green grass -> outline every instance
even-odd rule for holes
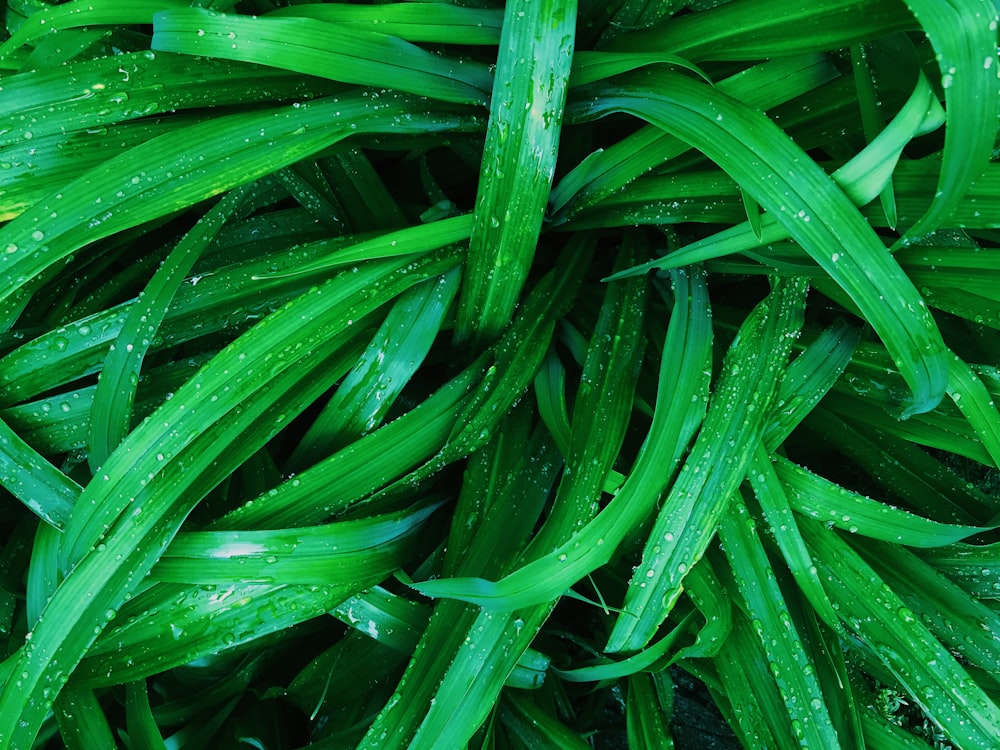
[[[7,0],[0,38],[0,749],[387,749],[670,748],[698,722],[673,695],[676,676],[696,679],[744,749],[988,749],[1000,742],[1000,200],[997,5],[989,0],[761,0],[582,3],[560,0],[351,4],[240,0]]]

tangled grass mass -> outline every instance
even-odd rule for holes
[[[1000,747],[1000,218],[998,7],[994,0],[482,0],[352,3],[281,0],[6,0],[0,35],[0,749],[527,750],[543,749],[994,750]]]

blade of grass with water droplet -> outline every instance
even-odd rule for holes
[[[170,692],[162,702],[158,702],[153,710],[155,718],[160,726],[174,726],[196,718],[199,714],[212,713],[231,699],[244,693],[253,679],[258,678],[263,668],[274,661],[274,653],[266,653],[250,655],[238,661],[226,663],[226,659],[221,659],[221,669],[216,678],[209,681],[207,685],[184,679],[179,680],[180,690]]]
[[[745,504],[736,494],[719,523],[719,537],[731,567],[745,608],[768,659],[770,670],[778,686],[794,736],[805,746],[839,748],[840,744],[834,724],[826,705],[813,661],[802,643],[803,635],[793,620],[783,593],[774,576],[769,559]],[[821,615],[837,618],[828,603]],[[783,637],[772,637],[779,632]]]
[[[636,568],[627,593],[623,612],[617,619],[606,649],[612,652],[642,648],[653,636],[681,594],[683,577],[705,552],[731,496],[742,481],[751,458],[754,441],[758,440],[773,403],[777,382],[783,374],[793,338],[801,325],[806,287],[802,281],[778,282],[769,297],[755,308],[743,324],[724,361],[723,370],[698,437],[649,534],[640,565]]]
[[[494,348],[493,362],[482,382],[456,423],[441,456],[442,460],[450,460],[451,455],[464,456],[484,444],[489,436],[490,427],[509,409],[531,383],[550,345],[557,321],[570,309],[594,255],[597,237],[585,232],[570,241],[560,256],[556,266],[537,283],[522,304]],[[472,272],[467,265],[463,273]]]
[[[597,665],[564,669],[553,667],[553,672],[566,682],[596,682],[619,679],[646,672],[656,672],[663,665],[671,661],[671,652],[677,652],[678,640],[689,631],[692,618],[690,614],[678,621],[674,627],[658,641],[633,655],[617,661],[607,661],[603,659]]]
[[[675,55],[652,53],[631,54],[627,53],[610,53],[587,51],[582,51],[574,54],[574,62],[570,78],[570,87],[580,86],[653,64],[664,63],[683,68],[695,73],[710,82],[709,77],[698,68],[683,58]]]
[[[836,727],[841,746],[855,750],[863,750],[865,745],[860,716],[870,704],[866,699],[866,692],[857,687],[857,674],[848,663],[839,630],[826,626],[809,607],[805,598],[785,587],[793,615],[801,625],[804,635],[803,644],[810,652],[824,696],[828,711]]]
[[[405,659],[405,654],[388,647],[356,630],[351,630],[333,645],[323,651],[296,674],[287,687],[280,688],[281,697],[306,714],[324,721],[355,709],[354,716],[365,715],[369,710],[368,706],[384,702],[391,691],[386,682],[396,677]],[[375,671],[386,680],[359,683],[358,675],[370,670]],[[351,732],[351,744],[356,744],[363,734],[364,727],[354,726]],[[347,727],[342,732],[349,733]]]
[[[752,457],[748,472],[751,486],[784,560],[799,587],[824,623],[835,628],[839,622],[827,596],[807,547],[799,532],[797,523],[787,496],[766,449],[760,444]]]
[[[839,409],[850,424],[857,428],[866,429],[870,426],[879,432],[879,438],[881,443],[904,446],[900,452],[905,456],[920,456],[922,447],[944,450],[989,466],[994,464],[993,459],[965,418],[960,412],[942,408],[906,422],[894,419],[892,414],[873,410],[866,415],[857,400],[852,403],[840,398],[840,394],[834,394]],[[880,399],[872,398],[873,403]]]
[[[514,669],[508,676],[505,682],[505,687],[527,690],[539,689],[544,685],[547,673],[551,665],[551,659],[544,654],[529,647],[524,652]]]
[[[869,143],[877,137],[882,128],[881,102],[878,98],[875,76],[867,60],[866,46],[862,44],[851,45],[851,58],[862,123],[866,139]],[[892,182],[891,178],[879,194],[880,201],[889,227],[894,230],[897,222],[897,214]]]
[[[3,159],[0,166],[0,220],[9,221],[52,193],[56,192],[79,175],[104,163],[126,149],[181,126],[197,121],[196,117],[178,115],[168,119],[126,122],[108,127],[100,126],[59,134],[41,135],[15,142],[3,147]]]
[[[310,584],[339,585],[382,580],[406,561],[419,541],[415,536],[429,516],[440,507],[439,503],[388,514],[318,526],[270,530],[206,531],[181,532],[171,543],[150,573],[152,580],[191,584],[217,584],[262,581],[266,579],[292,584]]]
[[[707,622],[699,631],[694,643],[679,650],[672,658],[673,663],[686,664],[689,659],[711,658],[717,656],[725,644],[733,625],[733,613],[731,603],[708,558],[704,557],[690,570],[685,581],[685,592]]]
[[[777,750],[800,750],[801,744],[793,738],[788,716],[759,640],[743,610],[736,608],[732,631],[721,653],[711,661],[717,672],[717,686],[709,685],[716,703],[744,747],[765,747]],[[735,602],[740,596],[731,583],[725,590]]]
[[[197,8],[168,9],[154,15],[154,33],[151,45],[154,50],[258,63],[301,73],[374,88],[389,88],[445,101],[470,104],[485,104],[492,85],[492,79],[485,65],[471,61],[460,61],[436,55],[396,37],[309,18],[223,14]],[[378,96],[372,96],[371,105],[378,106]]]
[[[159,122],[161,131],[204,118],[204,113],[189,112],[207,107],[227,107],[249,104],[272,106],[276,103],[306,100],[338,92],[340,87],[320,79],[299,77],[285,72],[237,62],[215,61],[209,65],[199,64],[187,56],[144,51],[77,61],[52,69],[37,70],[5,77],[4,91],[12,96],[0,104],[0,145],[33,147],[32,142],[38,140],[38,148],[44,148],[46,137],[53,138],[72,158],[75,143],[82,149],[105,143],[112,149],[121,130],[119,123],[140,129],[156,125],[142,118],[152,115],[169,115]],[[48,151],[51,159],[58,154]],[[172,113],[188,110],[179,116]]]
[[[415,660],[403,681],[436,684],[425,672],[440,673],[441,687],[428,707],[420,689],[414,694],[403,693],[401,701],[388,706],[367,735],[374,742],[382,722],[417,727],[411,747],[438,747],[444,732],[458,732],[458,737],[469,737],[485,718],[484,706],[474,706],[484,696],[495,696],[500,686],[489,674],[506,675],[554,606],[554,599],[523,610],[510,605],[503,612],[481,611],[454,601],[439,602],[419,653],[438,652],[442,656]],[[563,476],[549,516],[531,545],[544,549],[572,534],[581,519],[596,512],[594,497],[598,497],[606,475],[617,456],[633,400],[627,384],[636,380],[641,349],[638,344],[643,308],[644,286],[641,282],[607,295],[587,354],[570,438],[569,469]],[[478,530],[475,558],[470,556],[455,572],[494,575],[505,571],[497,566],[503,561],[495,552],[487,561],[480,557],[494,545],[485,546],[480,538],[501,533],[509,545],[514,537],[501,521],[514,497],[528,496],[527,488],[497,485],[498,496]],[[446,612],[462,613],[463,628],[454,628],[455,617],[445,617]],[[551,471],[552,464],[531,462],[532,471]],[[634,249],[626,246],[621,257],[627,261]],[[534,519],[515,514],[521,526]],[[520,545],[510,552],[521,553]],[[424,674],[418,681],[413,674]],[[408,742],[405,735],[397,741]]]
[[[316,523],[341,512],[402,476],[436,454],[445,443],[455,421],[467,403],[469,395],[483,375],[486,366],[481,362],[471,366],[448,382],[415,408],[379,429],[329,456],[264,494],[232,510],[212,525],[214,529],[276,528],[295,523]]]
[[[75,27],[114,24],[148,24],[152,22],[154,13],[161,11],[167,6],[185,7],[186,3],[181,0],[105,0],[77,0],[55,7],[51,7],[32,14],[0,47],[0,60],[5,59],[24,45],[31,44],[48,34]]]
[[[992,460],[993,466],[1000,467],[1000,416],[989,391],[966,361],[954,354],[949,369],[949,395],[967,420]]]
[[[525,564],[496,583],[481,579],[426,581],[414,584],[414,588],[430,596],[452,597],[489,607],[537,604],[561,595],[574,584],[610,560],[626,537],[653,512],[654,504],[669,484],[683,453],[703,419],[711,365],[712,326],[707,288],[703,274],[674,271],[674,311],[667,329],[658,387],[657,405],[649,435],[625,484],[596,518],[581,529],[574,537],[551,552]]]
[[[555,348],[551,345],[534,381],[534,389],[541,419],[548,429],[563,456],[567,456],[569,452],[571,430],[566,399],[566,371]]]
[[[788,439],[794,429],[813,409],[833,386],[849,363],[859,340],[859,332],[841,320],[823,330],[815,340],[789,364],[786,375],[778,386],[775,409],[771,422],[764,431],[763,441],[769,450],[774,450]]]
[[[140,370],[174,295],[188,273],[227,219],[238,209],[247,192],[247,188],[238,188],[225,196],[195,224],[170,253],[157,270],[135,304],[131,306],[116,339],[104,361],[91,408],[90,435],[88,442],[88,459],[91,469],[95,474],[129,431]]]
[[[908,229],[905,238],[913,239],[937,228],[960,202],[970,186],[986,167],[994,148],[1000,110],[1000,85],[998,81],[997,24],[1000,19],[996,5],[988,0],[956,0],[943,6],[932,0],[906,0],[906,4],[934,47],[941,72],[947,113],[947,122],[940,175],[933,203],[927,213]]]
[[[26,582],[26,613],[28,624],[33,627],[37,622],[45,606],[57,588],[61,578],[58,561],[59,533],[55,527],[49,524],[38,524],[35,534]]]
[[[923,621],[943,644],[970,664],[978,667],[993,678],[994,685],[984,684],[984,688],[996,690],[1000,685],[996,681],[996,675],[1000,674],[1000,652],[997,648],[995,633],[1000,632],[1000,615],[984,602],[980,602],[915,554],[895,544],[885,544],[862,539],[852,540],[854,548]]]
[[[739,192],[747,217],[747,223],[754,235],[759,241],[762,237],[761,218],[761,210],[760,206],[746,190],[740,188]]]
[[[225,585],[207,589],[201,586],[187,587],[163,584],[137,595],[121,609],[122,623],[112,622],[88,649],[87,655],[74,670],[73,684],[93,688],[99,688],[144,678],[257,641],[262,646],[288,635],[295,626],[324,614],[364,584],[313,585],[250,583]]]
[[[144,750],[167,750],[167,746],[163,739],[150,705],[148,689],[145,680],[126,683],[125,690],[125,702],[126,724],[129,736],[135,747]]]
[[[516,692],[508,692],[499,706],[499,718],[513,735],[517,737],[528,747],[549,747],[561,750],[586,750],[590,745],[547,710],[535,704],[527,695]]]
[[[0,411],[0,416],[29,444],[44,456],[71,452],[85,447],[89,433],[90,412],[96,384],[62,392],[51,397],[34,400]],[[188,378],[207,358],[202,356],[152,369],[140,378],[136,414],[140,420],[146,416]]]
[[[80,27],[62,30],[58,35],[51,35],[41,38],[29,54],[23,55],[26,50],[21,49],[11,54],[8,60],[0,62],[0,66],[4,67],[24,61],[21,66],[23,70],[33,70],[56,67],[65,64],[89,53],[92,54],[113,35],[114,30],[107,27]]]
[[[980,545],[958,543],[917,552],[919,556],[978,599],[1000,599],[1000,568],[997,563],[1000,547],[997,543]]]
[[[343,230],[345,226],[345,212],[323,176],[316,167],[315,163],[298,162],[275,172],[274,176],[295,200],[320,223],[333,230]]]
[[[932,410],[944,395],[947,377],[947,354],[941,335],[922,298],[847,197],[820,168],[769,119],[722,94],[711,94],[701,85],[677,75],[665,73],[645,81],[641,98],[628,87],[611,89],[586,107],[592,113],[627,112],[682,136],[723,167],[769,211],[837,284],[856,302],[891,353],[914,395],[903,411],[904,416]],[[767,180],[760,177],[763,164],[767,164]]]
[[[837,443],[837,450],[871,474],[875,481],[917,510],[942,521],[974,526],[991,517],[998,510],[996,501],[971,487],[943,465],[931,454],[909,441],[908,437],[888,432],[885,427],[896,421],[887,416],[883,421],[869,417],[856,418],[856,414],[843,409],[838,410],[840,417],[822,405],[811,413],[804,424],[811,431],[818,431]],[[954,451],[954,440],[944,440],[942,445]],[[850,416],[849,422],[844,420],[845,414]],[[983,452],[985,461],[989,461],[988,455]],[[935,444],[933,440],[924,444]]]
[[[549,552],[572,536],[590,520],[597,510],[596,502],[621,449],[632,410],[635,389],[644,350],[644,342],[641,336],[645,311],[647,285],[640,280],[618,291],[606,290],[599,316],[588,350],[576,396],[571,425],[569,452],[565,458],[567,466],[546,521],[525,552],[528,557]],[[632,242],[623,244],[616,267],[627,265],[638,249]]]
[[[0,483],[23,504],[45,522],[61,530],[65,527],[82,488],[38,453],[4,422],[0,420]]]
[[[620,188],[651,169],[690,150],[691,146],[682,140],[655,127],[647,126],[607,148],[593,152],[562,178],[552,191],[550,202],[555,221],[565,221],[581,211],[618,192]],[[836,76],[838,71],[822,55],[807,55],[797,57],[773,60],[746,69],[735,75],[717,82],[718,89],[754,107],[764,110],[794,99]]]
[[[216,118],[152,140],[130,150],[81,177],[0,228],[0,246],[8,250],[0,255],[0,265],[8,282],[0,288],[0,299],[5,299],[39,273],[96,240],[178,210],[266,174],[328,146],[355,132],[387,128],[395,132],[426,132],[440,127],[446,130],[474,120],[462,115],[430,115],[428,119],[415,112],[414,100],[387,96],[376,111],[366,96],[354,94],[295,107]],[[187,143],[200,142],[198,157],[190,155]],[[399,121],[405,113],[411,118]]]
[[[928,746],[924,740],[913,735],[872,710],[862,711],[861,720],[863,725],[864,737],[868,747],[877,748],[884,750],[925,750]]]
[[[629,676],[626,701],[626,730],[629,747],[638,750],[673,750],[674,744],[669,722],[674,712],[673,687],[668,671],[648,674],[641,673]]]
[[[308,465],[353,441],[356,437],[370,432],[382,422],[401,391],[423,361],[431,347],[457,291],[460,276],[456,268],[444,276],[424,282],[401,295],[395,303],[359,361],[343,381],[304,436],[288,462],[292,470]]]
[[[920,74],[910,97],[890,123],[860,152],[844,165],[831,173],[830,177],[855,206],[864,206],[876,198],[888,185],[906,145],[916,137],[936,129],[943,123],[943,112],[937,104],[930,86],[926,79]],[[764,246],[794,236],[778,211],[759,217],[760,226],[756,229],[748,222],[732,226],[710,237],[697,241],[666,256],[634,269],[628,273],[643,273],[654,268],[662,269],[698,262]],[[818,261],[814,253],[804,248],[825,271],[828,265]],[[839,260],[842,253],[834,252],[835,257]],[[739,188],[745,194],[746,188]]]
[[[177,393],[130,435],[102,467],[102,472],[89,485],[88,497],[99,496],[103,502],[81,505],[63,539],[64,570],[89,552],[109,527],[122,522],[125,509],[139,501],[128,486],[143,474],[142,494],[153,492],[170,493],[170,480],[198,481],[199,472],[190,467],[200,463],[206,477],[215,476],[226,462],[218,460],[225,447],[238,456],[237,445],[247,450],[246,459],[257,449],[251,447],[260,436],[252,431],[243,435],[232,426],[241,422],[248,427],[283,399],[290,398],[289,410],[294,417],[327,387],[321,378],[304,388],[294,366],[308,372],[322,364],[330,365],[352,349],[353,315],[370,313],[411,286],[452,267],[456,261],[454,253],[444,252],[415,263],[382,261],[353,273],[342,274],[296,299],[255,326],[202,367]],[[275,433],[290,416],[278,410],[279,421],[262,426]],[[158,482],[151,481],[162,471],[167,475]]]
[[[816,522],[803,521],[801,529],[813,552],[827,589],[846,627],[857,634],[867,649],[888,667],[913,699],[935,723],[942,727],[953,741],[968,747],[988,747],[1000,733],[1000,710],[977,683],[972,679],[946,647],[939,642],[897,594],[835,532],[826,530]]]
[[[395,231],[382,233],[375,237],[350,244],[331,253],[326,257],[303,264],[288,275],[312,273],[358,263],[367,260],[415,255],[468,239],[473,225],[473,218],[469,213]],[[272,278],[281,278],[282,274],[275,274]],[[265,279],[270,277],[260,276]]]
[[[456,319],[456,340],[478,350],[491,343],[510,321],[533,260],[554,175],[574,45],[577,0],[546,0],[525,5],[507,5],[505,11],[487,132],[475,202],[474,221]]]
[[[93,319],[86,318],[38,336],[0,358],[0,399],[6,405],[26,400],[97,370],[112,336],[117,334],[127,317],[127,307],[114,307],[100,314]],[[72,404],[67,399],[68,411],[73,409]],[[53,368],[60,373],[54,376]]]
[[[923,294],[929,305],[979,324],[985,324],[995,329],[1000,324],[1000,300],[996,291],[1000,288],[1000,261],[987,248],[933,247],[916,245],[897,251],[896,257]],[[978,181],[977,186],[983,182],[985,178]],[[969,203],[973,199],[967,196]]]
[[[317,161],[317,166],[334,193],[339,203],[344,209],[348,226],[355,231],[382,231],[405,227],[408,222],[384,180],[372,162],[360,148],[353,148]],[[420,219],[428,223],[434,219],[422,214]]]
[[[775,472],[787,491],[792,508],[799,514],[866,537],[920,548],[937,547],[951,544],[990,529],[986,527],[940,523],[871,499],[850,491],[781,457],[777,457],[774,466]]]
[[[353,629],[407,656],[412,655],[422,633],[426,629],[431,610],[423,603],[395,594],[380,586],[375,586],[351,597],[335,607],[331,614]]]
[[[280,428],[289,411],[294,415],[315,398],[316,379],[304,390],[300,381],[336,354],[340,344],[332,332],[347,329],[347,318],[376,308],[421,279],[420,263],[413,269],[389,261],[359,273],[339,276],[335,281],[302,296],[248,332],[205,367],[130,436],[102,468],[108,478],[96,477],[88,486],[63,539],[62,566],[67,576],[45,609],[64,613],[57,617],[40,617],[32,642],[18,653],[19,669],[29,675],[24,681],[47,686],[57,693],[71,670],[130,593],[134,591],[198,500]],[[0,692],[0,734],[17,744],[36,734],[44,714],[41,705],[30,700],[31,690],[20,691],[8,683]],[[455,263],[453,256],[423,262],[423,271],[436,276]],[[334,351],[301,363],[306,356],[323,342]],[[220,461],[220,453],[236,444],[240,447]],[[304,620],[305,606],[294,615]],[[323,591],[319,601],[335,594]],[[215,422],[217,433],[205,428]],[[204,475],[203,485],[191,490]],[[134,512],[122,514],[131,503]]]
[[[593,249],[591,238],[582,235],[563,255],[561,265],[541,280],[528,296],[521,311],[500,342],[414,410],[296,477],[300,480],[284,482],[276,491],[231,512],[217,524],[219,528],[262,527],[320,521],[395,480],[388,490],[398,487],[412,488],[450,464],[464,458],[488,442],[493,431],[529,385],[550,342],[555,323],[570,306]],[[316,486],[325,487],[323,502],[317,500]]]
[[[154,343],[154,351],[226,330],[238,332],[258,318],[329,277],[328,263],[322,261],[315,270],[301,271],[302,267],[329,253],[331,247],[364,246],[364,257],[378,255],[377,248],[396,241],[356,243],[350,237],[299,245],[288,251],[232,264],[211,270],[203,269],[186,279],[176,294],[161,326],[162,343]],[[0,402],[20,401],[99,371],[110,343],[118,336],[134,302],[130,301],[77,320],[38,336],[0,359]],[[417,254],[439,246],[432,231],[427,237],[407,247]],[[64,412],[73,413],[79,408],[75,398],[68,396],[53,402]]]
[[[489,701],[462,700],[472,691],[498,694],[501,678],[515,667],[509,655],[523,652],[548,610],[539,610],[533,617],[520,613],[499,613],[494,617],[460,602],[444,600],[437,603],[420,643],[391,700],[383,709],[365,737],[362,747],[411,747],[425,740],[432,748],[435,738],[454,737],[439,722],[450,722],[458,734],[471,736],[487,713]],[[472,457],[453,521],[443,568],[448,571],[493,575],[507,567],[524,546],[536,522],[559,466],[544,429],[529,434],[531,411],[523,404],[500,424],[493,439]],[[422,731],[427,740],[415,739]],[[429,716],[436,709],[440,716]]]
[[[58,697],[52,705],[61,738],[68,750],[85,750],[98,747],[111,748],[116,746],[104,709],[93,690],[84,687],[68,686]]]

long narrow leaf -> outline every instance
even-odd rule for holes
[[[787,232],[860,307],[892,353],[914,396],[905,407],[904,415],[932,410],[944,395],[947,378],[947,355],[941,336],[920,295],[855,208],[827,175],[770,120],[721,94],[708,98],[699,93],[700,85],[680,76],[663,73],[658,80],[644,82],[642,93],[632,88],[608,89],[584,109],[594,115],[617,111],[632,113],[682,137],[715,160],[740,183],[782,224]],[[651,86],[657,90],[655,97],[650,95]]]
[[[617,620],[606,647],[611,651],[634,650],[648,643],[681,594],[684,576],[704,553],[733,492],[742,481],[751,458],[753,441],[758,439],[773,400],[778,378],[784,370],[792,338],[801,325],[804,285],[800,283],[779,284],[765,301],[759,304],[743,324],[724,361],[722,379],[712,399],[697,440],[654,523],[626,595],[624,610]]]
[[[467,270],[460,293],[456,329],[457,340],[470,342],[474,348],[489,344],[509,321],[533,259],[554,174],[574,43],[577,0],[546,0],[536,3],[506,6],[485,148],[481,167]]]
[[[489,71],[482,65],[444,59],[398,38],[308,18],[222,14],[196,8],[165,10],[154,17],[153,49],[195,55],[203,55],[275,66],[301,73],[352,83],[385,87],[451,102],[484,104],[491,85]]]

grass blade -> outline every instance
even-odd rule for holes
[[[759,435],[774,398],[774,391],[790,350],[790,338],[801,324],[804,284],[778,284],[766,300],[757,306],[744,323],[726,358],[720,383],[714,395],[698,437],[651,530],[643,552],[643,558],[629,586],[623,613],[617,619],[606,649],[610,651],[636,650],[648,643],[681,594],[683,578],[704,553],[731,496],[743,478],[751,457],[750,441]]]
[[[93,473],[97,473],[101,465],[111,454],[128,432],[142,363],[162,322],[172,298],[198,258],[225,222],[239,206],[246,194],[246,190],[238,189],[228,194],[200,220],[178,244],[155,273],[140,298],[141,302],[131,307],[115,342],[111,346],[100,375],[91,408],[90,433],[88,459]]]
[[[836,603],[845,626],[857,634],[869,650],[891,670],[913,700],[962,747],[988,747],[1000,730],[1000,710],[944,646],[931,634],[923,623],[862,559],[834,532],[826,531],[813,522],[801,524],[805,538],[813,550],[832,600]]]
[[[171,213],[245,183],[339,141],[361,128],[424,131],[429,123],[413,118],[409,101],[385,102],[375,111],[365,95],[353,94],[342,98],[271,111],[217,118],[141,144],[80,178],[0,228],[0,245],[6,249],[0,259],[6,283],[0,287],[0,300],[5,299],[38,274],[98,239]],[[187,143],[200,142],[199,157],[189,157]],[[396,120],[406,113],[412,115],[405,126]],[[438,123],[448,129],[447,117]],[[91,231],[80,233],[81,226]]]
[[[631,474],[614,499],[570,540],[495,583],[484,579],[460,578],[418,582],[412,586],[425,595],[449,597],[489,607],[526,606],[554,599],[611,558],[617,548],[634,529],[653,512],[652,504],[666,488],[684,451],[703,419],[711,350],[711,320],[707,290],[703,275],[675,272],[675,310],[668,328],[653,424]]]
[[[85,750],[89,748],[109,748],[117,747],[103,708],[92,690],[80,687],[69,687],[59,695],[53,707],[61,736],[68,750]]]
[[[914,394],[902,412],[905,416],[932,410],[944,395],[947,378],[947,356],[942,338],[920,295],[848,199],[802,150],[769,120],[721,94],[708,98],[698,93],[700,85],[682,77],[662,73],[663,88],[655,99],[650,97],[648,81],[641,96],[627,88],[612,89],[586,108],[592,114],[622,111],[641,117],[680,135],[720,164],[772,214],[823,270],[847,292],[881,336]],[[763,168],[769,178],[758,179]]]
[[[138,750],[168,750],[151,710],[147,688],[144,681],[127,683],[126,688],[126,723],[131,741]]]
[[[806,5],[796,0],[737,0],[704,12],[688,14],[653,27],[618,36],[609,46],[612,50],[644,51],[655,49],[672,52],[692,60],[750,60],[837,49],[867,39],[876,38],[897,30],[909,29],[915,25],[912,17],[899,4],[880,0],[824,0]]]
[[[398,38],[342,25],[301,17],[251,16],[218,13],[197,8],[166,10],[155,15],[152,45],[153,50],[258,63],[353,84],[387,88],[456,103],[485,104],[492,83],[490,73],[482,64],[444,59]]]
[[[497,85],[492,97],[486,144],[482,162],[467,269],[460,294],[456,323],[456,340],[480,349],[491,342],[509,322],[534,256],[554,174],[573,50],[577,8],[575,0],[547,0],[522,6],[506,6],[496,74]]]
[[[672,686],[667,671],[650,674],[640,673],[629,677],[626,710],[626,722],[628,746],[637,750],[673,750],[674,744],[670,729],[669,721],[673,710]]]
[[[958,0],[942,6],[932,0],[906,0],[906,5],[916,17],[934,48],[941,72],[948,120],[940,175],[932,206],[905,234],[904,243],[936,229],[962,199],[971,184],[985,168],[993,151],[1000,113],[1000,85],[997,72],[997,26],[1000,16],[995,5],[987,0]]]
[[[775,470],[788,492],[792,507],[799,513],[850,532],[877,539],[919,548],[944,546],[989,529],[983,527],[942,524],[890,506],[865,498],[779,457],[775,463]]]
[[[371,431],[382,422],[401,391],[427,355],[458,289],[459,272],[455,269],[444,276],[424,282],[401,295],[359,361],[343,381],[304,436],[289,460],[291,470],[310,464],[323,455],[327,455]]]
[[[41,456],[4,422],[0,420],[0,483],[34,513],[47,523],[60,530],[64,529],[82,489],[79,485]]]
[[[362,6],[338,3],[308,4],[279,7],[270,12],[270,16],[291,16],[312,18],[368,31],[375,25],[381,33],[414,42],[454,43],[465,45],[497,45],[500,41],[503,18],[502,12],[492,9],[471,8],[432,2],[383,3],[376,6]]]
[[[771,565],[744,502],[736,495],[720,521],[719,534],[724,550],[736,577],[737,587],[762,647],[767,655],[769,666],[783,700],[793,734],[804,747],[840,748],[840,743],[832,719],[827,710],[814,664],[802,645],[803,635],[792,618],[788,605],[771,569]],[[785,632],[785,638],[770,638],[771,633]],[[833,613],[832,607],[826,607],[827,612]]]

